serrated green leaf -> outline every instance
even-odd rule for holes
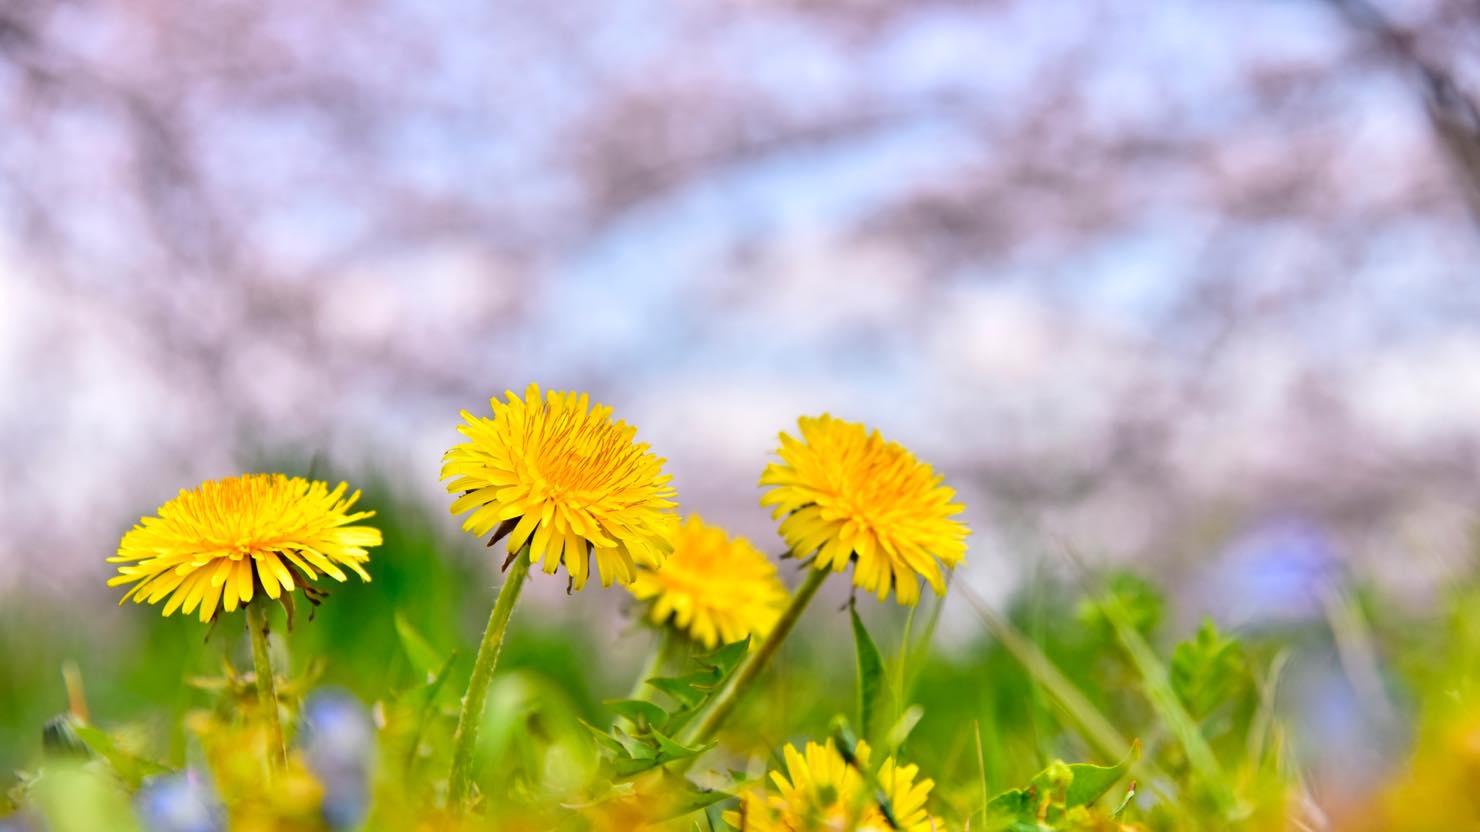
[[[739,641],[729,643],[721,646],[712,651],[695,657],[695,661],[704,667],[713,669],[721,677],[727,676],[735,670],[748,653],[751,639],[748,637]]]
[[[648,680],[648,684],[664,693],[686,708],[693,708],[705,701],[707,693],[715,687],[716,677],[713,671],[703,671],[676,677],[659,677]]]
[[[647,685],[662,693],[675,704],[667,706],[640,699],[616,700],[609,703],[618,717],[626,720],[631,731],[624,730],[622,724],[612,727],[609,738],[620,747],[616,749],[604,742],[612,772],[619,778],[631,777],[665,763],[694,756],[710,747],[689,748],[672,740],[724,685],[729,676],[746,656],[749,643],[747,639],[722,646],[713,651],[691,658],[690,668],[698,667],[680,675],[655,677],[645,680]],[[633,747],[633,743],[643,743],[642,751]]]
[[[713,747],[714,743],[698,746],[685,746],[670,738],[654,728],[650,733],[656,741],[659,756],[666,761],[682,759],[698,755]]]
[[[610,736],[620,744],[628,757],[638,760],[652,760],[658,757],[658,751],[654,744],[648,742],[641,738],[635,737],[623,730],[620,726],[616,726],[609,732]]]
[[[580,720],[580,724],[586,728],[596,741],[598,745],[609,753],[618,757],[625,758],[627,754],[625,746],[610,735],[608,731],[597,727],[584,720]]]
[[[636,759],[620,757],[610,761],[612,773],[619,777],[626,778],[631,778],[650,771],[665,762],[655,758],[651,759]]]
[[[1169,666],[1169,677],[1174,691],[1193,716],[1199,718],[1204,717],[1248,687],[1250,679],[1245,651],[1241,643],[1220,633],[1211,619],[1205,619],[1193,639],[1177,644]]]
[[[1134,629],[1147,638],[1157,631],[1165,617],[1166,601],[1161,589],[1143,577],[1131,572],[1120,571],[1110,575],[1106,581],[1105,590],[1106,594],[1117,601],[1124,613],[1125,619]],[[1087,630],[1097,635],[1101,639],[1113,638],[1115,628],[1104,615],[1100,601],[1091,597],[1082,601],[1077,615]]]
[[[621,700],[610,700],[606,703],[618,716],[623,717],[638,725],[653,726],[660,726],[665,724],[669,716],[668,712],[660,706],[647,700],[635,699],[625,699]]]

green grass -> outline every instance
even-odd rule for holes
[[[1369,588],[1344,595],[1332,619],[1250,635],[1216,628],[1174,632],[1161,587],[1129,575],[1086,575],[1072,584],[1035,580],[1003,611],[990,610],[964,585],[950,590],[953,632],[971,620],[975,633],[943,650],[935,633],[939,605],[931,595],[914,613],[861,596],[855,627],[836,592],[821,597],[710,750],[664,745],[663,723],[685,725],[687,704],[658,694],[661,711],[609,704],[632,688],[642,650],[612,655],[620,644],[650,645],[655,639],[597,590],[518,608],[497,674],[478,758],[479,815],[493,828],[601,829],[605,810],[657,788],[668,798],[672,829],[723,828],[719,816],[778,759],[783,744],[863,735],[935,780],[929,810],[955,829],[1113,829],[1318,829],[1307,803],[1310,749],[1298,749],[1285,715],[1281,671],[1313,644],[1338,646],[1358,686],[1377,684],[1388,719],[1411,727],[1418,754],[1410,769],[1396,752],[1386,793],[1433,803],[1451,786],[1431,772],[1461,771],[1473,763],[1454,736],[1475,721],[1480,644],[1480,602],[1463,586],[1445,611],[1418,618],[1393,611]],[[226,659],[241,673],[249,667],[239,612],[213,628],[130,605],[106,633],[80,623],[87,610],[9,600],[0,607],[0,770],[12,771],[0,815],[21,804],[70,829],[62,786],[102,806],[128,801],[128,786],[155,770],[204,766],[214,738],[195,727],[205,712],[241,722],[240,692],[221,679]],[[497,580],[476,543],[455,537],[455,523],[403,499],[381,481],[366,489],[386,543],[373,554],[374,582],[341,584],[312,616],[300,607],[292,633],[274,612],[280,662],[287,660],[290,709],[311,688],[348,689],[374,713],[379,744],[369,825],[389,829],[439,817],[452,724]],[[71,662],[85,692],[90,726],[76,725],[86,758],[43,748],[43,725],[69,708],[64,670]],[[1380,796],[1349,817],[1383,818],[1386,828],[1430,828],[1418,812],[1392,814]],[[672,690],[705,707],[713,685],[697,677]],[[313,812],[276,828],[325,828]],[[1340,824],[1348,807],[1327,807]],[[1457,813],[1453,829],[1474,819]],[[133,822],[114,812],[118,829]]]

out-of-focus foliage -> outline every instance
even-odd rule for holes
[[[381,487],[372,491],[387,541],[372,583],[339,593],[289,634],[277,619],[283,715],[292,748],[285,774],[266,780],[250,674],[221,659],[244,652],[229,616],[205,644],[192,629],[150,616],[110,654],[98,656],[54,636],[43,612],[10,606],[1,714],[15,776],[0,807],[12,825],[45,819],[51,829],[471,829],[719,829],[740,794],[758,786],[784,743],[832,737],[845,749],[860,739],[916,766],[933,783],[927,810],[955,830],[1149,830],[1329,828],[1429,830],[1472,818],[1480,690],[1471,659],[1480,652],[1474,590],[1458,589],[1446,621],[1390,613],[1375,591],[1356,592],[1352,614],[1369,619],[1366,649],[1391,657],[1392,707],[1415,710],[1419,727],[1411,758],[1396,754],[1387,784],[1325,806],[1306,780],[1281,690],[1282,668],[1325,627],[1236,633],[1209,620],[1181,633],[1154,582],[1119,573],[1028,586],[1000,620],[984,618],[980,634],[941,648],[931,602],[913,612],[871,604],[815,607],[754,698],[740,708],[716,748],[684,747],[675,738],[746,653],[743,641],[711,652],[674,651],[640,697],[621,697],[634,669],[609,665],[573,605],[551,616],[531,607],[515,628],[490,697],[476,768],[476,821],[456,818],[441,807],[451,733],[480,611],[491,591],[445,551],[428,518]],[[853,650],[836,649],[851,629]]]

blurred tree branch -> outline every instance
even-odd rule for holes
[[[1378,43],[1393,62],[1410,73],[1421,86],[1426,110],[1435,132],[1454,164],[1456,177],[1476,220],[1480,223],[1480,112],[1471,96],[1464,91],[1451,74],[1423,54],[1416,36],[1397,27],[1370,0],[1329,0],[1356,28],[1367,33]],[[1480,14],[1473,6],[1469,11],[1472,18]]]

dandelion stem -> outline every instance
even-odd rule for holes
[[[275,686],[275,679],[269,648],[269,626],[264,603],[247,603],[246,608],[248,629],[251,638],[255,677],[260,709],[269,733],[269,765],[274,772],[284,767],[286,760],[284,738]]]
[[[530,570],[529,550],[527,546],[513,559],[499,592],[479,649],[455,731],[453,756],[449,777],[448,807],[459,808],[466,802],[469,790],[471,768],[488,692],[511,615]]]
[[[795,625],[831,570],[811,568],[806,579],[765,639],[747,659],[686,743],[691,746],[704,744],[711,741],[755,682]]]
[[[651,655],[638,675],[628,696],[629,699],[647,699],[648,679],[659,676],[677,655],[683,643],[672,627],[666,625],[659,628],[658,638]]]

